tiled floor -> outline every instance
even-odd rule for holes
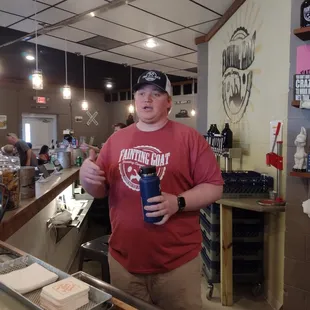
[[[231,309],[238,310],[272,310],[272,308],[265,302],[263,298],[259,298],[255,299],[249,294],[245,293],[249,288],[237,288],[235,296],[235,303],[232,308],[228,307],[222,307],[220,300],[219,285],[215,285],[213,296],[211,301],[207,300],[206,295],[208,291],[208,286],[206,280],[202,275],[201,282],[201,288],[203,304],[203,310],[218,310],[223,309],[227,310]],[[96,277],[101,278],[101,267],[99,263],[95,262],[89,262],[85,263],[82,270]],[[86,241],[94,239],[101,235],[104,235],[105,231],[99,228],[92,227],[87,233],[85,240]],[[78,256],[74,262],[70,270],[70,273],[75,273],[78,269]]]

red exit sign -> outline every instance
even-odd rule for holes
[[[47,100],[46,101],[46,97],[36,97],[36,103],[39,104],[46,104]]]

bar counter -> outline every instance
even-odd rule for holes
[[[11,211],[7,211],[0,225],[0,240],[6,241],[10,237],[42,210],[54,199],[64,190],[79,178],[79,168],[71,168],[69,169],[64,169],[61,174],[55,175],[51,175],[48,180],[48,181],[44,183],[36,182],[36,195],[34,198],[22,200],[21,201],[19,208]]]

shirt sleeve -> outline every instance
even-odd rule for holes
[[[207,142],[204,137],[197,132],[190,138],[191,144],[191,171],[193,180],[195,186],[200,184],[207,183],[215,185],[223,185],[224,183],[222,177],[220,168],[218,164],[214,153],[210,146]]]
[[[30,149],[26,142],[25,142],[21,140],[18,142],[21,149],[21,150],[25,152],[29,150]]]
[[[106,181],[109,186],[109,168],[108,170],[109,164],[109,156],[110,144],[110,140],[108,140],[103,146],[101,149],[96,161],[96,163],[100,168],[101,170],[105,172]]]

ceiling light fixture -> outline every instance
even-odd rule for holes
[[[37,37],[38,39],[37,32],[37,9],[37,0],[35,0],[35,24],[36,26],[35,31],[36,43],[35,41],[36,51],[36,58],[35,56],[36,62],[36,68],[33,72],[32,77],[32,88],[35,90],[42,90],[43,88],[43,78],[42,71],[38,69],[38,48]]]
[[[83,77],[84,93],[84,98],[81,104],[81,107],[83,111],[87,111],[88,109],[88,103],[86,99],[86,88],[85,83],[86,85],[85,78],[86,73],[85,64],[85,55],[83,55]]]
[[[106,84],[106,88],[107,88],[111,89],[113,86],[111,82],[107,82]]]
[[[130,104],[128,107],[128,112],[131,114],[133,114],[135,110],[134,106],[132,105],[134,104]]]
[[[155,40],[151,38],[152,39],[148,39],[145,44],[146,47],[150,48],[154,48],[158,45],[156,41]]]
[[[65,84],[62,90],[63,99],[67,100],[71,100],[72,96],[72,94],[70,86],[68,84],[68,76],[67,59],[67,40],[65,40]]]
[[[93,12],[91,12],[90,15],[91,17],[95,17],[95,13]]]
[[[35,57],[33,55],[27,54],[25,57],[26,60],[30,61],[34,61],[35,59]]]

